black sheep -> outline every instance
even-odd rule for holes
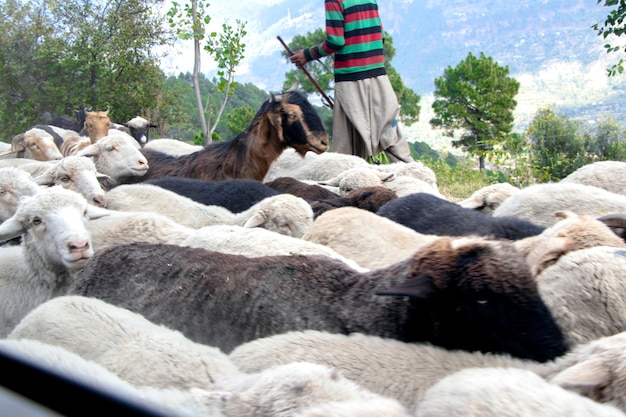
[[[246,210],[265,198],[278,195],[279,192],[257,180],[249,179],[229,179],[213,181],[182,177],[165,177],[145,181],[145,183],[155,185],[169,190],[203,204],[208,205],[215,205],[224,207],[234,213],[238,213]]]
[[[251,258],[187,247],[139,243],[119,246],[98,251],[81,272],[69,294],[94,297],[141,314],[151,321],[180,331],[194,341],[218,347],[226,352],[247,341],[289,331],[311,329],[346,334],[357,332],[410,342],[428,342],[451,349],[504,353],[544,362],[564,353],[567,349],[561,332],[539,294],[524,258],[515,250],[512,242],[472,237],[456,238],[442,237],[407,259],[391,266],[363,273],[355,271],[342,262],[327,257],[298,255]]]
[[[479,235],[505,239],[516,240],[540,234],[545,228],[525,220],[512,217],[492,217],[468,208],[462,207],[458,204],[428,193],[413,193],[395,199],[382,206],[377,212],[377,214],[410,228],[420,233],[437,235],[456,236]]]

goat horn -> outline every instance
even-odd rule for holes
[[[610,214],[602,216],[597,218],[597,220],[602,222],[610,227],[622,228],[626,228],[626,215],[619,213],[613,213],[615,214]]]
[[[272,92],[270,94],[271,96],[270,101],[274,103],[278,103],[282,101],[282,93],[278,93]]]

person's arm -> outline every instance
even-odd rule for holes
[[[299,67],[303,66],[308,62],[334,53],[338,51],[345,45],[343,7],[341,3],[337,0],[325,0],[326,34],[326,39],[320,44],[307,49],[302,49],[294,52],[290,59],[292,63]]]

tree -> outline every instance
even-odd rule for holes
[[[41,121],[43,113],[74,115],[74,109],[85,107],[96,109],[111,108],[110,116],[121,123],[148,110],[156,107],[162,97],[161,87],[164,77],[158,65],[158,56],[151,52],[171,39],[162,28],[162,18],[154,10],[159,0],[111,0],[106,2],[97,0],[43,0],[27,2],[8,0],[0,4],[0,30],[3,34],[0,41],[0,119],[3,123],[3,135],[11,136]]]
[[[392,67],[391,62],[396,53],[390,33],[385,32],[384,50],[386,71],[401,106],[400,119],[405,124],[410,125],[419,120],[420,108],[419,104],[421,97],[405,85],[399,73]],[[334,63],[334,55],[329,55],[307,63],[306,68],[311,76],[325,93],[331,97],[334,86],[334,75],[332,70]],[[285,75],[285,80],[283,84],[283,89],[300,88],[307,94],[317,93],[317,89],[300,69],[289,70]],[[318,29],[305,35],[296,35],[289,44],[289,48],[293,51],[310,47],[322,43],[326,37],[325,29]],[[282,55],[289,61],[289,53],[283,50]]]
[[[626,25],[624,21],[626,18],[626,0],[597,0],[597,4],[604,2],[604,7],[613,7],[617,6],[617,9],[611,10],[603,23],[597,23],[591,26],[596,31],[598,36],[600,36],[604,39],[610,38],[604,46],[608,53],[618,52],[620,50],[626,51],[626,44],[616,45],[613,41],[617,42],[617,39],[626,33]],[[619,73],[620,74],[624,72],[624,59],[620,58],[618,62],[610,66],[607,70],[609,76],[614,76]]]
[[[451,141],[453,146],[461,147],[469,153],[479,157],[479,169],[484,169],[485,158],[496,145],[500,144],[512,130],[514,120],[513,111],[518,103],[514,99],[518,92],[520,84],[513,78],[508,77],[509,69],[499,65],[481,52],[478,59],[471,53],[454,68],[449,66],[442,77],[435,79],[434,101],[432,107],[436,116],[430,120],[431,127],[444,129],[446,135],[453,137],[456,130],[462,130],[460,139]]]
[[[211,32],[207,38],[206,31],[212,17],[205,12],[205,3],[201,0],[189,0],[188,4],[180,4],[174,1],[168,13],[168,20],[171,27],[175,29],[179,38],[183,40],[193,39],[194,45],[194,64],[192,76],[193,80],[195,99],[204,141],[205,144],[211,142],[213,134],[220,120],[222,114],[235,86],[234,77],[235,70],[244,58],[245,45],[242,41],[246,34],[245,23],[237,20],[234,27],[226,23],[222,24],[222,33]],[[206,41],[203,49],[211,55],[217,64],[219,77],[218,90],[224,93],[221,103],[216,111],[215,120],[210,128],[208,118],[209,98],[205,103],[200,92],[199,76],[201,64],[200,49],[202,41]]]
[[[558,114],[549,106],[538,110],[527,130],[528,139],[531,143],[531,165],[534,173],[540,182],[557,181],[565,177],[587,162],[584,146],[584,137],[579,133],[580,123]]]

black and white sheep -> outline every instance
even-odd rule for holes
[[[199,179],[182,177],[165,177],[161,178],[153,179],[143,182],[146,184],[156,185],[206,205],[215,205],[224,207],[235,214],[246,210],[255,204],[268,197],[274,196],[279,194],[279,192],[257,180],[241,178],[234,178],[216,181],[211,181]]]
[[[307,361],[324,365],[337,369],[348,378],[373,392],[396,399],[412,411],[417,410],[428,389],[447,376],[468,368],[505,368],[532,371],[544,380],[588,397],[593,400],[609,404],[626,412],[626,386],[623,381],[626,376],[626,332],[574,346],[569,352],[550,361],[543,363],[516,358],[509,355],[451,350],[428,344],[412,344],[358,333],[347,335],[309,330],[280,334],[247,342],[235,348],[228,356],[242,372],[258,372],[271,367],[292,362]]]
[[[410,342],[427,341],[449,348],[512,353],[517,356],[545,361],[564,353],[567,348],[560,330],[541,299],[524,258],[516,252],[510,242],[473,238],[454,239],[443,237],[418,251],[413,257],[391,266],[368,272],[357,272],[340,261],[326,257],[297,255],[251,258],[187,247],[141,244],[122,245],[97,252],[77,278],[72,294],[96,297],[144,315],[149,320],[177,329],[193,340],[215,346],[226,352],[246,341],[292,330],[315,329],[341,333],[361,332]]]
[[[22,245],[0,248],[0,300],[0,335],[6,335],[19,321],[31,309],[53,297],[64,294],[73,281],[73,274],[84,266],[87,260],[94,254],[86,224],[89,219],[108,214],[104,209],[91,205],[78,193],[59,187],[52,187],[41,190],[32,196],[22,197],[14,215],[0,224],[0,241],[22,236]]]
[[[122,125],[129,129],[129,134],[138,142],[140,146],[144,146],[149,140],[149,132],[150,128],[156,128],[157,126],[146,119],[140,116],[136,116]]]
[[[490,235],[494,237],[515,240],[539,234],[543,231],[544,227],[522,218],[517,218],[513,216],[501,217],[487,216],[471,209],[463,208],[458,204],[437,196],[427,193],[414,193],[393,199],[378,210],[377,214],[406,226],[420,233],[453,236],[478,235]]]
[[[144,180],[169,176],[181,176],[209,180],[219,180],[231,178],[247,178],[262,181],[272,163],[287,147],[293,147],[301,156],[310,151],[318,153],[326,152],[328,145],[328,138],[319,115],[303,94],[296,91],[289,91],[265,101],[246,130],[229,141],[208,143],[202,150],[186,155],[174,156],[143,148],[143,152],[150,166]]]

